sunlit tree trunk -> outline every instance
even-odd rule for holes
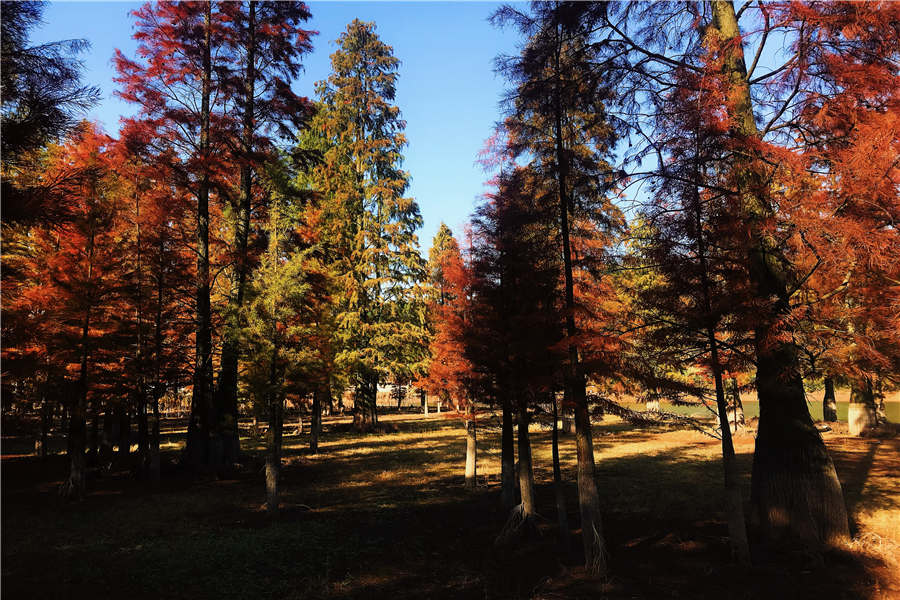
[[[740,388],[736,378],[732,377],[728,379],[727,389],[728,402],[731,414],[730,418],[734,432],[736,432],[745,425],[745,419],[740,392]]]
[[[837,413],[837,406],[835,393],[834,382],[831,377],[825,377],[824,382],[823,413],[823,420],[826,422],[835,422],[838,420]]]
[[[466,410],[466,456],[465,479],[465,487],[468,489],[474,489],[477,484],[477,436],[475,416],[474,404],[471,400],[467,403]]]
[[[849,433],[854,436],[863,435],[876,426],[876,408],[873,388],[871,379],[867,377],[860,381],[852,381],[848,412]]]

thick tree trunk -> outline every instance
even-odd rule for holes
[[[366,376],[356,387],[354,401],[353,423],[357,431],[364,432],[373,430],[377,424],[377,387],[378,381],[376,377],[372,376]]]
[[[423,409],[423,413],[426,417],[429,413],[428,412],[427,393],[423,388],[419,390],[420,395],[421,403]]]
[[[468,489],[474,489],[477,484],[477,437],[474,404],[470,399],[466,407],[466,455],[465,478],[465,487]]]
[[[772,209],[764,195],[762,177],[747,157],[737,154],[733,166],[737,176],[742,214],[749,238],[748,259],[750,280],[755,284],[760,299],[778,299],[770,316],[760,319],[755,332],[755,348],[757,360],[757,385],[760,413],[751,484],[752,514],[766,540],[777,543],[792,540],[812,551],[845,540],[849,534],[848,520],[839,481],[827,450],[809,415],[802,383],[798,355],[782,317],[789,311],[788,284],[789,276],[777,241],[772,238],[765,225],[771,219]],[[723,73],[730,79],[729,98],[736,136],[757,139],[759,135],[755,122],[739,27],[731,0],[714,0],[712,4],[713,21],[707,33],[718,33],[718,48],[731,48],[722,61]]]
[[[502,390],[502,420],[501,443],[501,506],[505,509],[510,509],[517,504],[517,489],[515,461],[514,436],[512,418],[512,407],[507,390]]]
[[[837,406],[835,393],[834,382],[831,377],[825,377],[824,382],[823,413],[823,420],[826,422],[835,422],[838,420],[837,413]]]
[[[552,438],[553,482],[558,521],[560,550],[565,554],[571,553],[571,536],[568,521],[565,494],[561,473],[559,451],[558,406],[556,392],[551,392],[553,415]]]
[[[195,357],[191,411],[185,453],[186,463],[196,470],[220,467],[221,453],[211,439],[216,422],[213,396],[212,334],[211,327],[209,231],[209,194],[211,185],[209,169],[204,164],[198,185],[196,239],[197,249],[197,275],[195,295],[196,305],[196,316]],[[207,160],[210,150],[210,132],[211,60],[211,4],[207,3],[205,8],[202,59],[199,155],[202,160]]]
[[[851,383],[850,401],[848,408],[848,422],[850,435],[859,436],[866,434],[877,425],[876,405],[871,379],[867,378],[861,382],[855,381]]]

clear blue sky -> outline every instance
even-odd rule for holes
[[[424,220],[419,243],[426,252],[441,220],[459,234],[484,186],[485,176],[474,160],[499,117],[498,104],[505,82],[493,73],[493,58],[499,53],[514,53],[518,38],[512,31],[494,29],[486,20],[498,3],[476,2],[309,2],[312,17],[307,27],[320,32],[314,40],[314,52],[305,59],[305,72],[295,84],[297,92],[314,97],[313,83],[326,77],[330,70],[329,55],[335,50],[334,41],[353,18],[376,22],[379,36],[390,45],[401,62],[396,100],[407,123],[408,145],[404,167],[413,176],[409,193],[418,200]],[[114,97],[112,57],[115,47],[134,58],[133,19],[127,14],[141,3],[111,2],[54,2],[47,5],[44,14],[45,24],[32,34],[32,43],[72,38],[87,38],[93,46],[84,56],[85,81],[100,86],[104,99],[91,113],[88,118],[101,122],[108,133],[117,133],[119,116],[132,114],[135,109]]]

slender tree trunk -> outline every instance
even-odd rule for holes
[[[562,107],[561,86],[557,85],[554,92],[555,108],[554,134],[556,147],[558,196],[560,218],[565,288],[566,333],[569,339],[566,381],[574,407],[576,435],[577,481],[585,563],[587,571],[591,574],[601,576],[607,573],[607,550],[602,528],[599,494],[596,486],[592,433],[586,394],[586,382],[580,365],[578,349],[574,341],[578,333],[574,317],[575,310],[572,255],[570,244],[569,217],[569,200],[567,188],[568,162],[564,147],[562,128],[563,111]],[[560,77],[560,57],[562,41],[558,40],[556,51],[556,77]]]
[[[873,389],[875,416],[875,423],[876,427],[884,425],[887,421],[885,402],[884,383],[883,379],[879,377],[875,381]]]
[[[164,239],[160,235],[158,248],[159,254],[159,270],[157,274],[156,307],[154,330],[154,381],[152,397],[152,408],[153,418],[150,444],[149,475],[153,487],[159,486],[160,478],[160,409],[159,404],[164,392],[165,386],[162,375],[163,357],[163,336],[162,331],[163,323],[164,279],[165,267],[164,260]],[[177,392],[177,381],[175,387]]]
[[[728,381],[728,396],[732,414],[731,419],[734,433],[745,425],[745,419],[740,392],[740,387],[736,378],[732,377]]]
[[[512,418],[512,408],[508,391],[501,389],[502,402],[501,462],[501,506],[505,509],[510,509],[517,504],[517,489],[515,461],[514,436]]]
[[[465,479],[465,487],[468,489],[474,489],[477,484],[477,436],[474,403],[471,399],[467,402],[466,409],[466,456]]]
[[[283,431],[283,408],[284,400],[280,392],[276,391],[277,375],[276,367],[278,352],[277,345],[273,351],[273,356],[270,371],[268,450],[266,458],[266,505],[267,513],[271,516],[277,516],[279,507],[279,481],[281,466],[281,451]]]
[[[710,329],[708,335],[711,352],[711,361],[715,380],[717,409],[721,434],[727,521],[732,555],[740,565],[747,567],[751,562],[743,506],[743,502],[739,484],[738,473],[725,396],[716,338],[714,330]]]
[[[100,412],[99,408],[94,408],[94,413],[92,421],[90,435],[89,434],[88,450],[86,460],[88,465],[95,465],[98,458],[99,448]]]
[[[837,406],[833,379],[827,376],[824,380],[824,386],[825,388],[823,400],[823,420],[826,422],[835,422],[838,420],[837,413]]]
[[[117,407],[117,415],[119,424],[118,457],[120,463],[124,465],[127,464],[130,452],[131,438],[131,427],[130,412],[127,405],[124,401],[120,401]]]
[[[149,426],[147,412],[147,404],[145,392],[141,388],[137,402],[138,449],[138,453],[140,464],[140,469],[143,475],[146,473],[149,466],[150,456]]]
[[[322,410],[321,402],[322,390],[321,383],[315,387],[313,394],[312,411],[312,419],[310,437],[310,450],[314,453],[318,453],[318,445],[321,428]]]
[[[421,402],[423,409],[423,413],[426,417],[429,413],[428,410],[427,395],[426,391],[422,388],[420,391]]]
[[[114,420],[112,409],[108,408],[104,411],[103,420],[103,430],[100,443],[99,459],[100,465],[107,466],[112,463],[113,458]]]
[[[195,358],[190,420],[188,430],[186,452],[187,463],[197,470],[207,467],[218,468],[220,461],[219,453],[210,445],[215,419],[215,408],[212,397],[213,385],[209,247],[209,207],[210,175],[208,165],[204,163],[198,186],[197,201],[197,228],[196,232],[197,260]],[[210,153],[210,128],[211,64],[211,3],[206,3],[204,19],[205,36],[202,50],[203,54],[199,154],[203,161],[208,160]]]
[[[743,220],[747,224],[750,246],[748,254],[749,275],[762,299],[778,298],[772,316],[760,320],[755,330],[755,349],[757,360],[757,384],[760,414],[754,457],[751,490],[753,516],[766,540],[776,543],[789,539],[814,551],[824,545],[836,545],[849,538],[849,526],[840,483],[828,452],[809,415],[802,383],[798,354],[782,317],[789,312],[788,275],[777,241],[772,238],[765,226],[773,212],[763,194],[762,177],[746,159],[738,155],[735,159]],[[759,138],[754,116],[739,27],[731,0],[714,0],[712,4],[713,22],[707,34],[718,33],[720,48],[731,48],[722,63],[724,72],[730,79],[730,103],[735,135],[752,139]]]
[[[554,491],[557,512],[559,533],[559,543],[561,551],[566,555],[571,552],[571,536],[568,521],[564,487],[562,479],[559,453],[558,404],[555,390],[550,394],[552,402],[553,417],[552,436],[552,452]]]
[[[46,390],[42,390],[40,414],[41,414],[41,427],[40,432],[38,454],[41,459],[46,459],[48,453],[49,433],[51,425],[51,412],[46,395]]]

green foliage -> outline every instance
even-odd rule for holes
[[[337,364],[351,375],[353,385],[365,387],[373,403],[376,382],[389,380],[408,380],[424,358],[422,348],[427,347],[421,284],[425,274],[416,232],[422,221],[416,201],[404,196],[410,176],[401,169],[405,122],[400,118],[399,110],[393,103],[398,61],[378,37],[373,24],[354,20],[338,40],[339,48],[332,56],[332,74],[317,86],[322,105],[307,143],[322,152],[322,161],[313,174],[312,183],[322,194],[322,234],[338,277]]]

